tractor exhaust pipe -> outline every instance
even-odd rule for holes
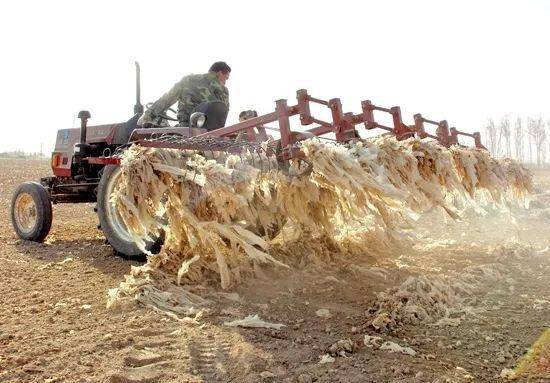
[[[79,112],[78,117],[81,121],[80,132],[80,141],[78,141],[82,144],[86,143],[87,126],[87,122],[88,120],[91,116],[89,112],[85,110],[83,110]]]
[[[87,124],[88,120],[91,116],[89,111],[83,110],[78,113],[78,117],[81,121],[80,128],[80,141],[74,145],[74,159],[77,163],[81,162],[82,158],[86,157],[88,153],[90,145],[86,143],[87,128]]]
[[[140,86],[140,66],[138,62],[136,60],[135,64],[136,70],[136,103],[134,106],[134,114],[143,114],[144,110],[144,108],[140,100],[141,87]]]

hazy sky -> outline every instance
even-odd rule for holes
[[[213,61],[225,59],[233,68],[229,83],[231,108],[228,122],[234,122],[240,110],[252,108],[264,113],[272,111],[276,98],[287,98],[293,102],[297,88],[307,88],[312,95],[323,98],[341,97],[345,110],[358,112],[363,98],[387,106],[402,105],[405,122],[412,123],[412,114],[419,112],[432,119],[447,119],[451,125],[466,131],[481,130],[489,116],[499,120],[503,114],[550,117],[550,1],[280,1],[220,2],[198,1],[19,1],[2,1],[0,8],[0,31],[2,50],[0,65],[1,151],[23,148],[28,151],[51,150],[57,129],[77,126],[76,115],[81,108],[90,110],[93,124],[124,121],[131,116],[134,100],[134,59],[141,62],[143,101],[153,101],[186,74],[205,72]]]

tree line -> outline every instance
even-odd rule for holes
[[[512,122],[508,116],[503,116],[497,126],[493,119],[489,119],[485,129],[484,144],[489,151],[497,158],[507,157],[514,158],[521,162],[530,163],[534,163],[540,166],[546,163],[547,154],[550,150],[550,143],[547,139],[550,134],[550,120],[545,123],[541,117],[537,118],[528,117],[525,119],[518,117]]]
[[[47,157],[42,153],[40,152],[33,152],[29,153],[22,150],[16,150],[14,151],[0,152],[0,158],[11,158],[32,159],[43,159]]]

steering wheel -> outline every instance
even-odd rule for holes
[[[168,111],[172,113],[176,116],[177,116],[177,111],[176,111],[172,108],[168,108],[165,113],[161,113],[156,114],[155,113],[153,117],[156,118],[154,119],[158,118],[161,120],[175,121],[178,122],[179,120],[175,117],[170,116],[166,114]],[[153,103],[152,102],[146,104],[146,107],[148,110]]]

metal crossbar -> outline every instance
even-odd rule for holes
[[[326,101],[310,96],[305,89],[297,90],[297,104],[289,107],[286,100],[277,100],[275,111],[193,137],[180,137],[171,135],[137,141],[138,144],[143,146],[198,150],[203,151],[223,151],[231,153],[241,153],[245,151],[262,154],[268,156],[277,155],[279,161],[302,157],[297,142],[312,137],[327,138],[322,136],[333,133],[336,141],[342,143],[362,139],[355,125],[363,124],[367,130],[380,129],[391,133],[399,140],[413,137],[434,139],[444,146],[459,145],[458,136],[473,137],[475,148],[485,149],[481,142],[480,132],[470,133],[462,132],[453,127],[449,128],[447,120],[437,121],[425,118],[420,114],[414,114],[414,124],[408,125],[403,122],[400,106],[396,106],[388,108],[376,105],[369,100],[361,101],[361,113],[356,114],[343,112],[341,101],[337,98]],[[332,122],[324,121],[313,116],[310,110],[310,103],[326,106],[330,111]],[[301,126],[318,125],[303,131],[291,131],[290,118],[298,115]],[[390,114],[393,126],[386,126],[376,121],[374,112]],[[268,145],[259,143],[266,140],[266,129],[278,131],[281,137]],[[435,130],[432,134],[426,130],[426,125],[435,126]],[[278,123],[278,128],[264,126],[271,123]]]

